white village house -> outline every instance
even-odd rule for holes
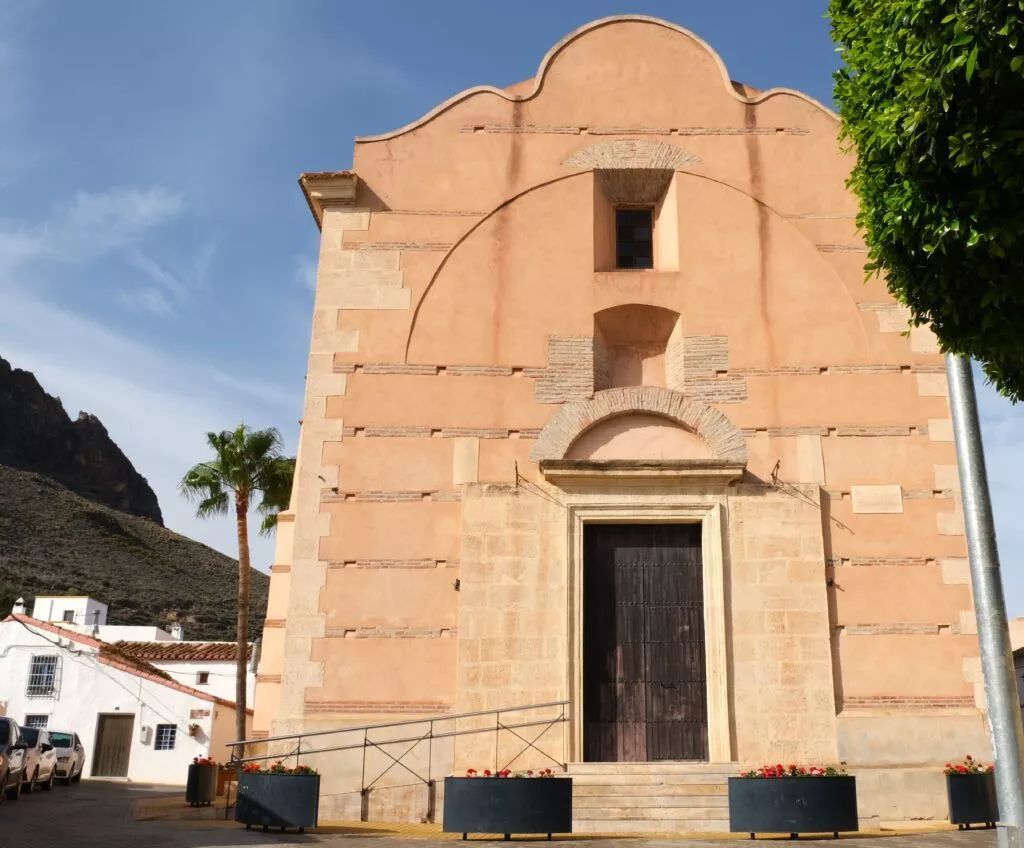
[[[133,781],[183,784],[192,758],[209,756],[223,763],[231,757],[227,743],[235,739],[235,707],[234,698],[235,648],[234,643],[183,642],[180,627],[172,633],[156,628],[106,625],[107,606],[90,598],[39,597],[29,617],[20,602],[0,625],[0,712],[24,725],[74,731],[86,749],[84,777],[122,778]],[[251,694],[255,678],[251,669],[247,688]],[[161,654],[154,656],[155,647],[165,648]]]

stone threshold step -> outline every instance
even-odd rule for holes
[[[681,826],[677,820],[595,820],[574,820],[573,825],[574,833],[591,833],[606,834],[629,833],[678,833],[682,832],[695,833],[701,832],[716,833],[729,833],[728,820],[694,820],[686,821],[685,826]]]
[[[727,796],[727,786],[723,783],[694,783],[646,784],[598,783],[574,781],[573,793],[576,798],[588,797],[655,796]]]
[[[737,776],[740,772],[739,765],[732,763],[718,763],[679,761],[659,761],[640,763],[572,763],[567,766],[570,774],[597,774],[608,773],[635,774],[695,774],[718,773],[726,775]]]
[[[583,820],[664,820],[680,821],[703,820],[728,820],[728,809],[721,807],[648,807],[644,808],[628,807],[599,807],[579,810],[577,814],[574,810],[574,817]]]
[[[672,774],[635,773],[625,774],[581,774],[570,771],[566,776],[573,778],[574,785],[583,786],[610,785],[645,785],[649,786],[690,785],[716,785],[724,787],[727,785],[727,777],[736,775],[692,774],[680,773]]]
[[[704,795],[684,796],[621,796],[610,795],[606,796],[574,796],[573,801],[574,809],[583,810],[606,808],[638,809],[651,808],[669,808],[678,809],[705,808],[728,809],[728,800],[726,796],[708,796]]]

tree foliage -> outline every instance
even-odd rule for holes
[[[261,533],[271,532],[276,525],[277,514],[288,506],[296,461],[283,455],[281,437],[276,429],[252,430],[243,424],[233,430],[207,434],[207,442],[213,453],[212,460],[197,464],[186,473],[179,485],[181,495],[195,504],[197,517],[202,518],[228,514],[234,505],[239,552],[239,569],[236,638],[238,648],[236,658],[236,740],[245,740],[247,652],[249,630],[250,562],[248,535],[248,512],[259,501],[257,508],[262,516]]]
[[[836,75],[835,97],[843,122],[843,136],[858,156],[849,184],[862,201],[858,224],[863,229],[869,251],[868,272],[884,272],[891,293],[910,308],[915,324],[930,324],[944,350],[977,358],[997,389],[1015,401],[1024,397],[1024,0],[830,0],[831,27],[845,66]]]

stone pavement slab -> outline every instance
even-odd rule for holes
[[[52,790],[0,804],[0,845],[33,848],[241,848],[260,844],[284,847],[321,846],[328,848],[428,848],[433,845],[453,847],[455,835],[439,833],[437,827],[379,823],[328,826],[313,834],[248,831],[233,822],[201,820],[168,820],[135,821],[135,809],[172,810],[178,801],[184,809],[183,789],[85,780],[76,786],[57,786]],[[757,843],[733,836],[659,838],[629,837],[595,838],[582,834],[549,843],[542,837],[519,837],[513,842],[541,842],[549,846],[608,848],[702,848],[729,840],[733,845],[770,842],[776,848],[784,848],[777,842],[794,843],[782,837],[760,837]],[[962,832],[947,830],[931,833],[868,838],[863,835],[842,837],[840,848],[996,848],[995,831]],[[820,848],[836,845],[833,839],[802,839],[798,842]],[[498,839],[470,837],[471,843],[496,847],[507,844]],[[223,808],[210,808],[223,814]]]

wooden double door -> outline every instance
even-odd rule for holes
[[[584,526],[583,593],[583,725],[584,760],[599,762],[642,762],[662,760],[708,760],[708,736],[701,530],[700,524],[589,524]]]

